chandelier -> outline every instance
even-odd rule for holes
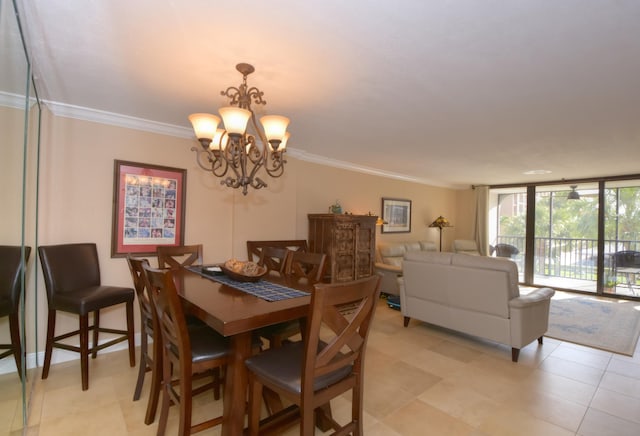
[[[211,172],[214,176],[222,178],[220,184],[233,188],[242,188],[242,193],[246,196],[249,186],[258,189],[268,186],[256,173],[263,167],[269,176],[276,178],[283,174],[285,161],[284,156],[289,135],[286,130],[290,120],[284,116],[268,115],[260,118],[263,130],[258,127],[251,104],[265,105],[266,101],[262,98],[264,93],[255,87],[248,88],[247,76],[255,71],[252,65],[242,62],[235,67],[243,75],[243,83],[237,87],[229,87],[220,94],[230,99],[229,106],[220,108],[219,112],[222,119],[215,115],[204,113],[191,114],[189,118],[201,147],[192,147],[191,150],[196,152],[197,163],[203,169]],[[217,127],[223,121],[224,129]]]

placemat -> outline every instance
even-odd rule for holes
[[[201,266],[191,266],[186,268],[191,271],[204,277],[232,287],[241,291],[255,296],[270,302],[301,297],[310,295],[308,293],[264,280],[260,280],[256,282],[242,282],[234,280],[223,274],[209,273],[203,271]]]

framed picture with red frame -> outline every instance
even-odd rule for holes
[[[186,191],[186,170],[150,164],[114,160],[114,182],[111,257],[124,257],[128,255],[155,255],[157,247],[161,245],[177,246],[184,244],[184,222]]]

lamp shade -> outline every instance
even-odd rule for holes
[[[218,124],[221,122],[220,118],[214,115],[205,113],[193,113],[188,118],[192,124],[195,134],[198,139],[208,139],[210,140],[214,138]]]
[[[451,225],[449,221],[445,218],[442,216],[440,216],[430,224],[429,227],[436,227],[441,229],[445,227],[451,227]]]
[[[287,117],[275,115],[268,115],[260,118],[260,122],[262,123],[264,130],[265,135],[268,141],[283,141],[285,136],[287,127],[290,121]]]
[[[288,141],[291,135],[290,132],[286,132],[283,139],[279,144],[277,148],[277,151],[281,152],[285,151]],[[276,149],[272,143],[269,144],[269,149],[272,151],[276,151]]]
[[[224,129],[217,129],[214,136],[212,141],[209,147],[212,150],[220,150],[224,151],[226,147],[229,138]]]
[[[219,112],[222,118],[227,133],[231,134],[244,135],[248,121],[251,115],[251,111],[242,108],[231,106],[219,108]]]

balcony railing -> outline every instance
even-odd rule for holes
[[[597,239],[547,238],[535,238],[534,243],[535,250],[534,261],[534,274],[544,276],[595,281],[597,269]],[[604,251],[604,266],[605,278],[613,278],[614,274],[612,262],[612,254],[621,251],[631,250],[640,252],[640,241],[630,240],[605,240]],[[512,259],[517,262],[520,273],[524,271],[525,236],[510,236],[502,235],[497,237],[497,243],[509,244],[515,246],[521,252]]]

